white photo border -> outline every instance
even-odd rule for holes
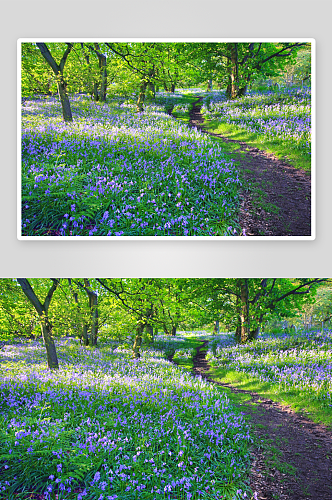
[[[64,241],[126,241],[152,240],[157,241],[252,241],[265,241],[270,240],[277,241],[316,240],[316,40],[312,38],[253,38],[185,38],[132,38],[128,37],[118,38],[45,38],[18,38],[17,43],[17,239],[25,241],[31,240]],[[21,43],[33,43],[37,42],[54,43],[59,42],[95,42],[99,43],[110,42],[154,42],[158,43],[186,42],[190,43],[251,42],[276,43],[281,42],[306,42],[311,44],[311,236],[305,236],[22,236],[22,167],[21,160],[22,156],[21,147],[22,116],[21,109]]]

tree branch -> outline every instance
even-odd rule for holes
[[[61,73],[62,75],[63,71],[67,58],[73,47],[74,46],[70,43],[67,43],[67,48],[64,54],[61,59],[59,67]]]
[[[263,60],[258,62],[254,67],[255,69],[259,69],[261,65],[268,61],[269,60],[279,55],[283,52],[290,49],[293,49],[296,47],[300,47],[301,46],[306,45],[306,43],[295,43],[295,44],[285,47],[277,52],[273,54],[267,58]],[[288,54],[284,54],[286,57],[286,55],[289,56],[292,52],[292,50],[290,50],[290,53]]]
[[[320,279],[317,278],[300,285],[296,288],[286,293],[274,301],[274,304],[279,302],[284,299],[288,296],[293,295],[300,295],[309,293],[313,285],[323,282],[328,280],[328,278]],[[306,290],[302,291],[297,291],[299,290],[305,288],[303,287],[308,287]],[[271,302],[268,307],[271,308],[272,305],[273,307],[273,303]]]
[[[57,64],[54,59],[45,43],[36,43],[37,46],[40,50],[42,55],[47,62],[51,67],[55,74],[58,75],[58,74],[60,70],[59,66]]]
[[[49,291],[45,299],[44,304],[43,306],[46,313],[47,314],[52,297],[56,289],[59,284],[59,280],[54,278],[51,278],[52,282],[53,282],[52,286]]]

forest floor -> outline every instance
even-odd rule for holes
[[[254,443],[252,451],[252,464],[250,476],[250,486],[260,500],[332,500],[332,433],[325,426],[315,423],[295,413],[288,407],[264,398],[254,392],[242,390],[209,378],[209,366],[205,357],[208,341],[204,341],[198,349],[194,360],[194,374],[203,376],[208,381],[226,389],[231,399],[241,400],[241,409],[251,425],[254,438]]]
[[[242,184],[240,213],[238,222],[246,236],[311,236],[311,178],[308,172],[295,168],[274,156],[257,148],[253,148],[244,142],[234,140],[207,130],[204,126],[204,118],[200,111],[202,98],[199,98],[194,104],[190,116],[189,124],[212,136],[220,139],[229,146],[233,145],[232,152],[228,153],[235,162],[239,170]]]

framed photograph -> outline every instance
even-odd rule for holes
[[[237,240],[290,239],[311,240],[315,238],[315,39],[18,39],[18,239],[183,239]]]

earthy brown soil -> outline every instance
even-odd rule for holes
[[[221,139],[227,143],[238,144],[238,148],[230,156],[236,161],[241,174],[244,187],[241,194],[241,203],[238,222],[242,230],[242,234],[248,236],[311,236],[311,181],[309,173],[295,168],[271,154],[249,146],[243,142],[230,139],[220,134],[215,134],[205,130],[203,124],[204,120],[200,111],[202,98],[198,98],[190,114],[190,125],[199,128],[203,132]],[[259,189],[263,194],[263,203],[259,202],[253,191]]]
[[[332,500],[332,434],[325,426],[313,422],[295,413],[288,407],[264,398],[255,393],[235,388],[230,385],[217,382],[208,377],[209,366],[205,358],[205,351],[201,351],[209,343],[205,341],[198,351],[194,361],[194,373],[205,378],[209,381],[228,388],[235,393],[245,393],[251,396],[251,399],[241,404],[242,412],[249,417],[249,421],[256,439],[252,454],[252,464],[250,476],[250,485],[253,491],[257,493],[257,499],[276,500]],[[295,475],[280,472],[280,463],[289,464],[295,468]],[[271,458],[272,446],[279,450],[278,462],[279,466],[274,467]],[[258,441],[267,439],[271,440],[265,451],[257,445]]]

